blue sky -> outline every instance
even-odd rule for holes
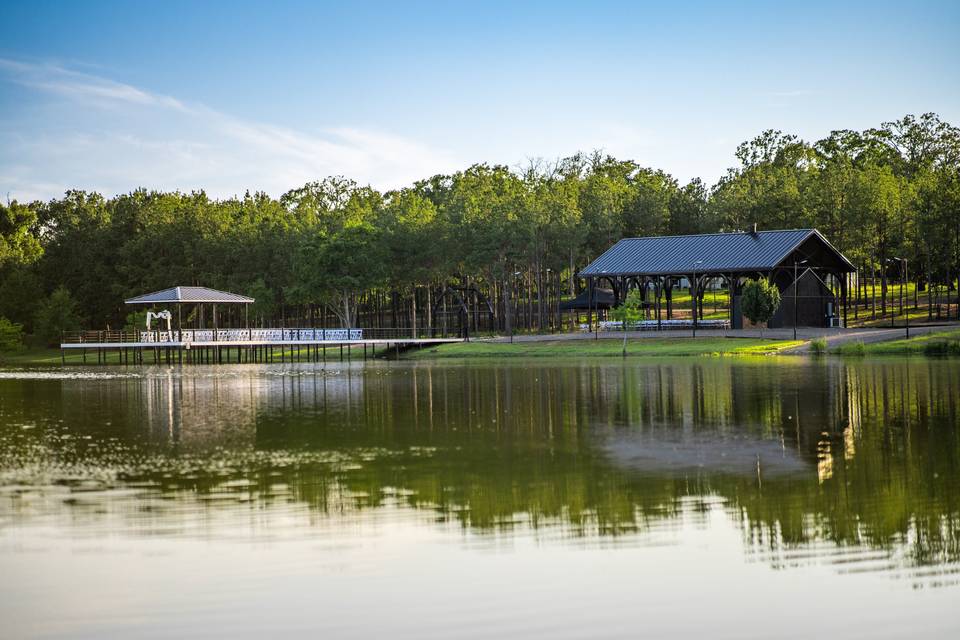
[[[482,162],[521,166],[532,158],[552,159],[597,148],[671,173],[683,181],[697,176],[712,184],[733,164],[736,145],[769,127],[816,139],[838,128],[862,129],[911,113],[934,111],[960,125],[960,2],[805,2],[798,6],[753,2],[415,3],[225,2],[0,2],[0,6],[0,191],[17,200],[55,197],[71,187],[117,194],[139,188],[204,190],[218,197],[262,189],[273,195],[326,175],[341,174],[380,188],[399,187],[416,179]]]

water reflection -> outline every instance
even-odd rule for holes
[[[266,538],[319,535],[387,515],[494,538],[534,531],[540,539],[611,544],[662,544],[683,524],[707,528],[719,517],[737,526],[749,558],[779,568],[829,562],[842,572],[881,571],[927,585],[954,584],[960,553],[960,440],[957,426],[960,366],[950,361],[843,362],[766,359],[756,361],[696,360],[644,363],[457,365],[356,364],[327,369],[313,365],[289,366],[84,371],[40,374],[8,371],[0,380],[0,529],[42,522],[82,537],[117,531],[126,534]]]

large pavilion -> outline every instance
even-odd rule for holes
[[[667,319],[673,317],[672,291],[683,279],[690,283],[699,312],[694,318],[702,318],[704,291],[718,279],[730,292],[730,327],[743,327],[740,299],[743,284],[747,279],[769,278],[782,292],[782,305],[768,325],[772,327],[793,327],[795,316],[799,326],[846,326],[848,280],[855,267],[815,229],[760,231],[747,232],[722,233],[678,236],[627,238],[619,241],[580,272],[591,290],[606,281],[613,290],[616,305],[623,301],[631,288],[638,287],[645,302],[650,291],[655,299],[649,306],[655,310],[658,326],[661,320],[661,299],[665,303]]]

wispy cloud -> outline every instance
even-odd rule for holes
[[[132,86],[96,76],[71,70],[54,64],[35,64],[0,58],[0,71],[4,72],[10,80],[25,87],[60,94],[66,98],[81,101],[130,103],[136,105],[154,105],[182,111],[187,111],[181,102],[171,97],[149,93]]]
[[[455,165],[450,154],[398,135],[359,128],[336,127],[307,130],[252,121],[205,106],[57,65],[0,59],[0,81],[23,87],[26,101],[36,101],[42,93],[48,96],[43,122],[25,116],[26,110],[12,114],[0,128],[0,142],[5,150],[0,160],[0,189],[21,200],[55,197],[68,188],[94,189],[111,195],[140,187],[183,190],[204,189],[214,196],[229,196],[248,190],[263,190],[276,195],[308,181],[339,173],[384,189],[401,186],[425,175],[451,170]]]

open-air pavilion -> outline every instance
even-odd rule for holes
[[[386,350],[448,342],[461,342],[463,338],[438,337],[423,330],[403,328],[378,329],[294,327],[252,328],[249,324],[249,307],[256,300],[246,296],[198,286],[178,286],[126,299],[125,304],[148,308],[144,326],[131,331],[103,330],[65,332],[61,342],[61,352],[80,349],[85,363],[87,350],[96,352],[98,362],[106,362],[107,353],[116,352],[120,363],[143,362],[144,354],[153,352],[153,361],[214,363],[229,362],[273,362],[275,348],[281,362],[288,357],[293,361],[325,361],[327,347],[339,348],[341,360],[345,349],[349,360],[352,346],[362,348],[363,357],[376,354],[376,349]]]
[[[638,288],[646,305],[654,311],[657,329],[674,317],[673,291],[681,280],[687,279],[698,311],[691,319],[694,324],[703,319],[703,294],[713,281],[721,281],[730,293],[728,326],[740,329],[743,325],[740,298],[744,282],[749,279],[768,278],[781,290],[781,307],[768,325],[772,327],[793,327],[795,318],[798,326],[846,326],[848,280],[855,267],[815,229],[760,231],[633,238],[622,239],[583,269],[579,275],[586,279],[589,290],[606,284],[613,290],[616,306],[622,302],[631,288]],[[794,282],[799,285],[794,297]]]
[[[206,330],[208,314],[211,322],[209,328],[215,330],[219,329],[224,306],[228,309],[228,318],[235,328],[240,328],[239,309],[243,310],[242,328],[249,329],[249,318],[248,311],[249,305],[255,302],[253,298],[209,288],[196,286],[178,286],[126,299],[124,304],[154,307],[168,307],[173,306],[176,310],[176,332],[181,335],[183,328],[183,309],[186,304],[194,329]]]

